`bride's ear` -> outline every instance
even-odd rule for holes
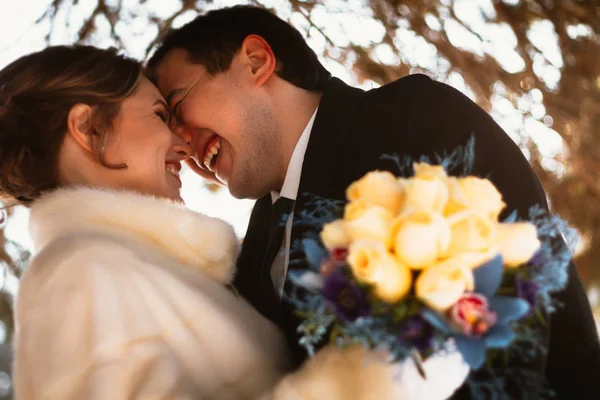
[[[76,104],[70,109],[67,119],[68,134],[75,140],[78,145],[90,152],[93,152],[92,117],[92,108],[85,104]]]

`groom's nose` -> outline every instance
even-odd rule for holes
[[[191,132],[183,126],[182,125],[178,125],[175,129],[174,133],[184,141],[188,146],[192,147],[193,136]]]

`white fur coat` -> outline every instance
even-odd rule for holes
[[[385,362],[368,362],[385,356],[356,347],[341,350],[334,347],[325,348],[296,372],[286,375],[288,356],[284,338],[275,326],[224,286],[232,280],[239,244],[231,227],[223,221],[198,214],[165,200],[123,192],[76,188],[57,190],[34,203],[31,210],[30,230],[36,251],[22,279],[17,299],[14,385],[17,400],[130,400],[271,399],[275,400],[344,399],[394,399],[407,398],[395,375],[397,368]]]
[[[16,310],[15,390],[17,399],[111,399],[231,399],[254,398],[273,387],[285,370],[287,356],[284,339],[274,325],[261,317],[255,310],[224,287],[231,279],[239,244],[231,227],[222,221],[195,213],[170,202],[133,194],[79,188],[56,191],[35,203],[31,210],[30,229],[36,253],[22,279]]]

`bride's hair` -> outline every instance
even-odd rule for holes
[[[58,158],[60,149],[67,131],[67,118],[72,106],[83,103],[92,107],[92,121],[89,132],[93,139],[95,154],[99,162],[108,167],[103,158],[103,148],[112,125],[120,110],[121,103],[137,89],[142,76],[142,65],[136,61],[120,55],[113,49],[104,50],[88,46],[54,46],[20,58],[0,71],[0,195],[5,204],[18,203],[27,205],[39,197],[42,192],[54,189],[58,186]]]

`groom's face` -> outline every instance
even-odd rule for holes
[[[279,126],[273,112],[269,96],[248,77],[247,69],[236,55],[229,70],[214,75],[209,74],[204,66],[190,62],[187,51],[175,48],[163,59],[156,70],[157,85],[177,120],[174,132],[191,140],[193,150],[191,167],[200,175],[209,180],[228,186],[230,193],[236,198],[260,198],[275,189],[285,167],[277,158],[281,152],[281,138]]]

